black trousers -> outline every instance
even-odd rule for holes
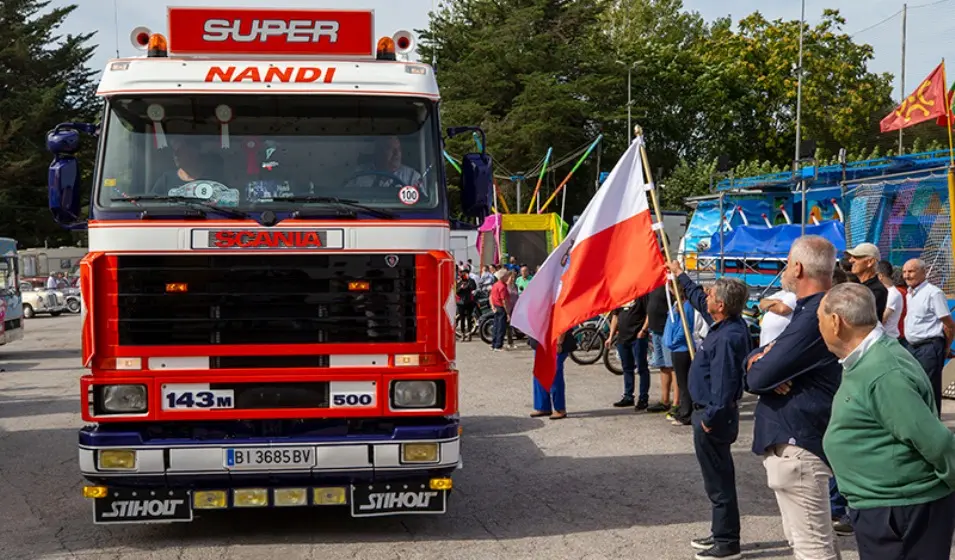
[[[740,540],[740,516],[735,479],[735,469],[731,452],[731,445],[736,441],[739,430],[739,416],[738,407],[724,411],[713,422],[710,433],[706,433],[701,426],[702,414],[699,410],[693,412],[692,417],[695,452],[702,471],[704,487],[712,505],[711,533],[718,546],[738,545]]]
[[[950,495],[942,499],[925,504],[855,510],[850,508],[850,516],[858,545],[860,560],[949,560],[955,529],[955,495]]]
[[[942,398],[942,372],[947,351],[944,338],[934,338],[916,345],[909,343],[905,345],[908,350],[916,359],[929,377],[932,388],[938,415],[941,416]]]
[[[677,419],[685,423],[691,421],[692,411],[692,400],[688,386],[688,378],[691,362],[690,352],[672,352],[671,356],[679,391],[679,398],[680,404],[677,413]]]

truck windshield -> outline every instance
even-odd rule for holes
[[[442,176],[441,142],[433,102],[411,98],[361,96],[245,95],[183,95],[160,97],[126,97],[110,99],[97,181],[96,201],[101,209],[128,210],[141,207],[182,206],[183,197],[249,212],[272,210],[278,212],[327,205],[322,196],[350,200],[394,213],[445,218],[448,206]]]

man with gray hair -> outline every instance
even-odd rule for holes
[[[836,248],[822,236],[799,237],[791,247],[787,266],[782,275],[783,288],[796,294],[798,299],[790,323],[775,341],[753,352],[747,359],[746,387],[749,392],[760,396],[755,412],[753,452],[762,457],[769,487],[775,492],[781,514],[784,533],[798,560],[833,560],[838,558],[830,508],[830,479],[832,475],[823,450],[822,439],[828,424],[833,398],[841,379],[841,366],[823,342],[816,313],[825,292],[831,288],[836,258]]]
[[[692,423],[694,431],[694,448],[702,472],[704,487],[712,505],[711,535],[691,540],[691,546],[700,551],[694,557],[699,560],[740,558],[740,517],[731,447],[739,434],[739,415],[738,402],[742,396],[743,363],[751,346],[749,330],[741,315],[748,296],[748,286],[736,279],[719,278],[707,292],[685,275],[678,261],[672,261],[667,268],[677,277],[691,306],[700,313],[710,329],[692,362],[688,376],[689,391],[693,402]]]
[[[942,381],[942,373],[945,359],[949,353],[955,328],[945,295],[941,290],[927,281],[927,272],[925,263],[919,259],[911,259],[903,265],[903,276],[908,287],[906,299],[906,313],[904,321],[905,345],[920,364],[928,376],[933,389],[937,415],[941,415]]]
[[[905,558],[924,560],[949,559],[955,528],[955,435],[935,416],[933,390],[917,361],[893,338],[885,334],[876,312],[874,295],[862,285],[844,284],[833,288],[823,299],[816,315],[821,333],[828,348],[839,358],[844,370],[843,379],[833,402],[831,418],[824,439],[824,447],[842,491],[849,503],[860,559]]]

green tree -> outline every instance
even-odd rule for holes
[[[591,101],[595,76],[588,69],[587,61],[596,57],[593,44],[579,39],[592,33],[597,25],[598,3],[570,2],[554,0],[449,0],[431,18],[429,29],[418,31],[423,41],[419,51],[422,61],[435,60],[438,80],[443,96],[442,122],[446,125],[480,124],[488,134],[488,150],[494,159],[496,173],[504,176],[531,171],[551,146],[558,157],[570,153],[599,134],[599,123],[592,118]],[[592,180],[594,170],[584,167],[569,188],[569,200],[579,197],[582,205],[594,190],[579,187]],[[458,154],[475,149],[471,138],[456,138],[448,141],[447,151]],[[504,181],[499,181],[502,191],[510,195],[515,189]],[[531,189],[524,187],[522,205],[528,204]],[[513,212],[515,203],[512,194],[508,201]],[[449,168],[449,177],[457,173]]]
[[[767,20],[758,12],[740,20],[737,33],[725,26],[714,32],[700,52],[705,72],[717,87],[731,93],[714,99],[714,111],[707,114],[706,128],[713,138],[729,138],[731,146],[745,153],[745,157],[785,164],[792,160],[795,146],[795,116],[797,101],[799,30],[799,21]],[[802,100],[802,138],[815,140],[823,153],[833,154],[843,147],[850,149],[892,140],[878,135],[878,122],[894,105],[891,96],[891,75],[869,73],[867,66],[874,56],[870,45],[854,43],[850,36],[842,31],[846,21],[837,11],[826,9],[816,27],[806,27],[804,39],[804,69]]]
[[[49,0],[4,0],[0,5],[0,235],[13,237],[26,246],[65,244],[71,242],[71,235],[54,223],[47,208],[45,184],[48,164],[52,157],[45,149],[45,133],[59,122],[91,119],[97,114],[99,105],[94,98],[93,71],[86,66],[95,47],[88,44],[93,34],[59,36],[56,30],[77,6],[49,9]]]

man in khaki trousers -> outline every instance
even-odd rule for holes
[[[820,236],[804,236],[793,242],[783,280],[783,288],[798,295],[790,323],[775,341],[754,351],[747,359],[746,391],[759,395],[755,416],[753,452],[762,456],[769,486],[775,493],[781,514],[784,533],[798,560],[829,560],[838,558],[829,500],[829,480],[832,474],[823,450],[822,440],[828,425],[834,395],[840,384],[842,368],[836,357],[828,350],[820,333],[817,312],[820,302],[831,285],[836,256],[834,245]]]

